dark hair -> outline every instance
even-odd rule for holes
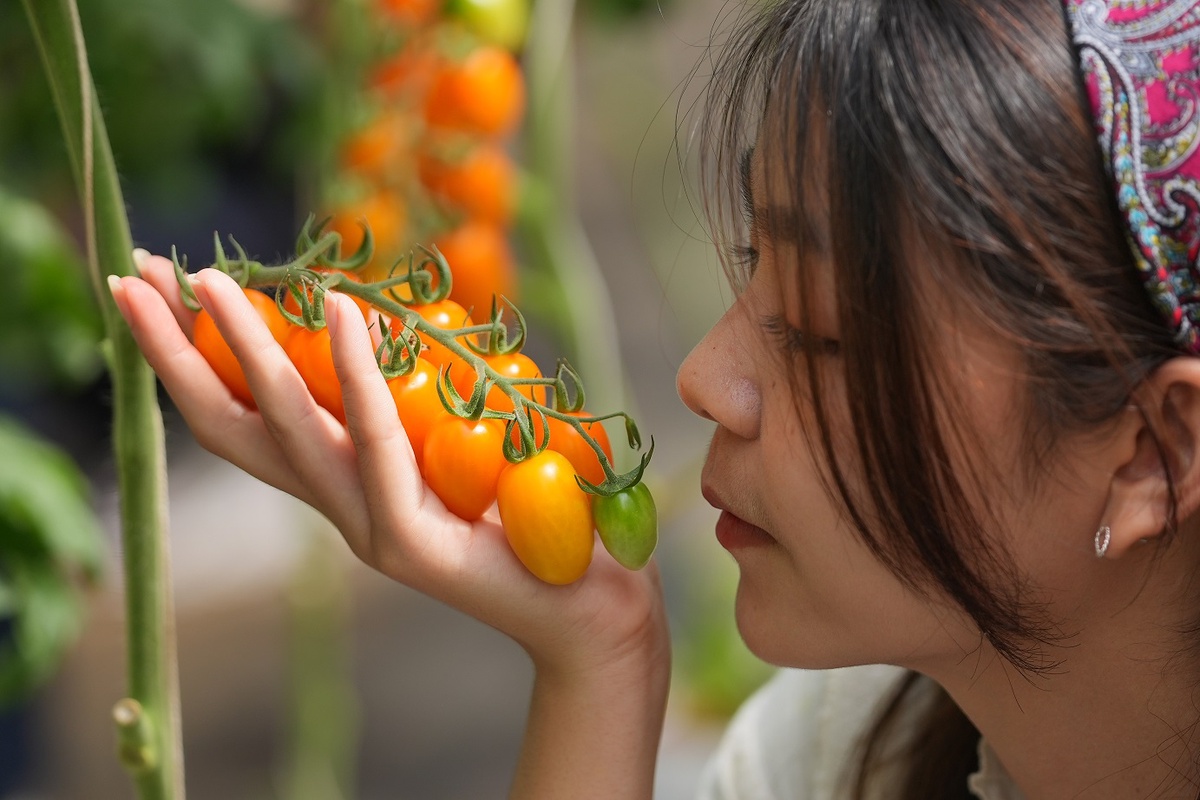
[[[994,531],[996,518],[981,488],[994,465],[961,453],[986,451],[969,425],[932,333],[936,313],[928,286],[951,287],[956,312],[969,315],[1019,351],[1027,468],[1019,478],[1030,482],[1045,468],[1059,436],[1113,419],[1146,374],[1178,352],[1140,283],[1098,147],[1061,0],[817,0],[784,0],[737,24],[713,69],[701,137],[702,176],[715,183],[708,209],[720,245],[745,235],[737,184],[738,159],[756,141],[766,148],[767,177],[794,188],[796,219],[767,221],[804,230],[799,216],[806,201],[827,214],[828,250],[835,269],[840,348],[849,430],[836,448],[831,423],[832,402],[815,351],[794,370],[798,396],[813,406],[805,432],[823,455],[825,481],[870,550],[913,590],[944,592],[968,613],[999,654],[1027,674],[1052,668],[1042,645],[1069,637],[1048,615]],[[812,292],[801,263],[798,297],[802,324],[812,316]],[[915,785],[905,797],[950,796],[918,792]]]

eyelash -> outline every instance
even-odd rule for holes
[[[830,338],[818,336],[810,336],[804,332],[792,326],[780,315],[772,315],[764,318],[762,324],[764,329],[784,347],[789,351],[797,353],[836,356],[840,354],[840,342]]]
[[[734,264],[738,266],[753,268],[757,266],[759,258],[759,252],[756,248],[746,245],[734,245],[729,248],[730,257]]]

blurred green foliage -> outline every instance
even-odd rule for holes
[[[315,39],[289,12],[299,4],[246,0],[91,0],[80,7],[92,70],[118,166],[126,180],[139,183],[156,203],[191,204],[197,195],[214,192],[214,174],[205,157],[215,153],[265,155],[269,166],[290,179],[297,155],[304,149],[306,99],[322,65]],[[0,5],[0,182],[30,194],[34,186],[43,197],[48,184],[71,187],[59,125],[30,32],[19,3]]]
[[[102,329],[99,313],[76,247],[57,221],[38,203],[10,194],[0,187],[0,264],[4,264],[6,309],[0,317],[0,368],[6,388],[16,386],[38,388],[43,384],[80,386],[96,378],[103,367],[98,347]]]
[[[690,710],[702,717],[718,720],[727,720],[746,699],[772,675],[775,669],[752,654],[742,639],[731,611],[735,604],[738,577],[736,570],[728,569],[731,565],[715,559],[707,551],[704,556],[694,553],[685,558],[689,579],[681,591],[687,612],[677,625],[676,654],[677,676]]]
[[[322,56],[315,26],[296,16],[304,5],[266,0],[92,0],[80,5],[92,71],[123,182],[135,187],[139,206],[157,213],[184,212],[213,204],[227,188],[229,169],[253,171],[255,181],[270,180],[290,189],[296,178],[296,166],[319,132],[312,120]],[[0,3],[0,260],[6,274],[6,313],[0,320],[0,373],[4,388],[26,391],[84,385],[98,376],[102,366],[96,346],[102,330],[79,254],[80,231],[65,232],[56,219],[80,229],[75,191],[59,123],[38,52],[19,3]]]
[[[0,627],[9,631],[0,637],[0,707],[14,703],[48,677],[80,629],[83,613],[79,584],[94,582],[100,573],[103,548],[101,529],[88,502],[85,479],[68,456],[34,436],[17,423],[0,416]]]

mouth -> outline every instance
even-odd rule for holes
[[[774,544],[775,540],[763,529],[740,517],[731,511],[711,487],[704,485],[702,489],[702,495],[709,504],[721,511],[715,530],[718,543],[730,552],[752,548],[758,548]]]

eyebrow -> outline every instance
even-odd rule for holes
[[[739,159],[739,171],[743,208],[748,223],[753,226],[755,222],[763,222],[774,235],[782,240],[802,244],[808,249],[818,252],[824,252],[827,248],[817,220],[805,209],[798,220],[792,209],[780,207],[769,207],[761,213],[754,204],[753,185],[753,157],[756,149],[752,146],[745,149]]]

